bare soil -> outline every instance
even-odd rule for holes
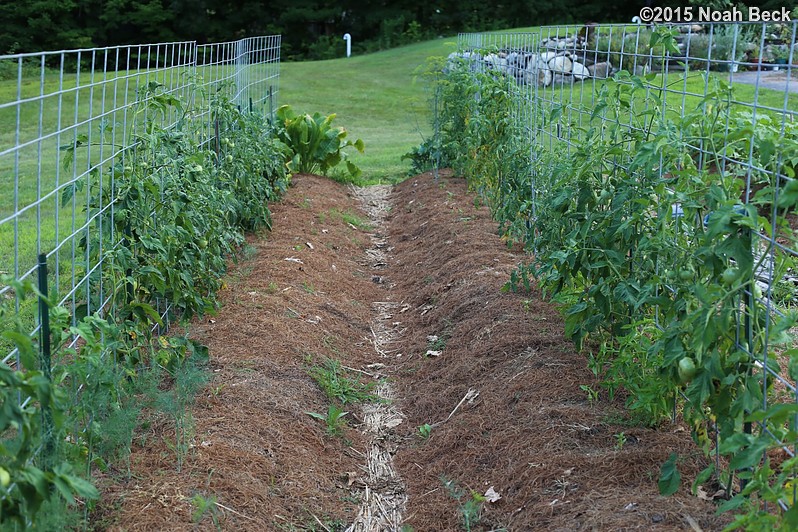
[[[524,255],[502,243],[486,208],[476,208],[464,181],[443,173],[439,181],[424,173],[394,188],[385,227],[352,225],[340,213],[350,213],[368,221],[370,214],[353,190],[316,176],[297,176],[284,201],[273,206],[274,231],[247,238],[257,253],[231,267],[219,314],[191,325],[191,336],[209,345],[212,379],[193,407],[193,446],[180,472],[168,444],[173,435],[168,422],[154,423],[132,451],[132,479],[109,475],[103,479],[103,503],[95,514],[96,528],[116,530],[213,530],[210,515],[194,523],[192,496],[217,496],[216,514],[222,530],[343,530],[352,525],[374,489],[404,501],[404,525],[418,531],[464,530],[464,515],[474,506],[471,530],[684,529],[719,530],[729,519],[716,517],[714,504],[690,495],[688,484],[707,463],[683,426],[668,424],[652,430],[626,422],[622,406],[602,400],[592,403],[579,385],[598,387],[583,357],[564,336],[561,314],[537,292],[515,293],[500,290]],[[326,358],[337,359],[365,381],[387,376],[393,398],[389,430],[375,431],[364,423],[364,405],[347,405],[349,425],[342,438],[326,435],[324,424],[305,413],[327,411],[328,400],[306,371]],[[684,485],[673,498],[658,495],[659,468],[672,451],[679,453]],[[377,486],[367,455],[375,444],[392,455],[401,480],[392,479],[392,486]],[[468,503],[491,488],[501,497],[496,502]],[[361,518],[358,530],[386,530],[378,525],[367,527]],[[426,423],[432,426],[427,439],[417,429]]]

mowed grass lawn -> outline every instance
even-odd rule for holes
[[[425,63],[429,56],[447,55],[456,49],[456,37],[433,40],[366,55],[323,61],[282,63],[281,67],[279,103],[291,105],[297,111],[306,112],[337,113],[336,121],[332,124],[345,127],[353,138],[362,138],[366,145],[365,153],[356,155],[354,160],[363,170],[362,182],[394,182],[406,176],[410,162],[401,160],[401,156],[420,143],[432,130],[426,88],[422,80],[414,81],[416,69]]]

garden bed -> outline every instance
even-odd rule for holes
[[[309,368],[332,358],[366,383],[377,373],[389,377],[403,419],[390,436],[398,470],[409,496],[403,521],[417,531],[453,530],[606,529],[720,529],[729,519],[715,516],[715,504],[691,495],[687,486],[707,462],[684,426],[670,423],[651,429],[635,423],[619,400],[608,402],[584,359],[565,338],[560,313],[535,290],[525,294],[501,291],[512,270],[525,256],[502,243],[486,208],[476,208],[465,181],[444,175],[437,181],[428,173],[398,184],[391,196],[384,249],[387,266],[377,265],[369,252],[373,229],[352,192],[326,179],[298,175],[282,203],[274,205],[274,233],[250,237],[246,256],[229,272],[218,315],[193,324],[191,336],[209,345],[212,379],[193,407],[193,446],[180,473],[176,471],[165,432],[157,424],[133,447],[131,480],[108,474],[103,480],[103,503],[94,520],[96,528],[134,530],[210,528],[214,518],[224,530],[345,530],[358,514],[368,476],[363,472],[368,435],[363,435],[363,404],[347,405],[349,425],[339,436],[326,435],[324,425],[305,412],[326,412],[329,401],[309,375]],[[679,453],[683,486],[673,498],[658,495],[659,468],[672,451]],[[381,302],[392,335],[375,351],[374,302]],[[481,499],[490,489],[501,497],[494,502]],[[201,502],[215,500],[209,511],[198,512]]]

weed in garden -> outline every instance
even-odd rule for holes
[[[624,432],[622,432],[615,434],[615,442],[616,440],[615,446],[617,450],[621,450],[627,441],[627,438]]]
[[[267,293],[272,295],[278,292],[279,288],[278,284],[274,281],[270,281],[267,287]]]
[[[482,508],[486,498],[472,490],[466,491],[457,486],[455,482],[442,475],[440,479],[443,483],[450,497],[454,499],[458,502],[458,509],[460,516],[462,529],[469,532],[480,523]]]
[[[601,422],[612,425],[618,425],[624,427],[654,427],[659,423],[659,419],[652,419],[646,412],[639,410],[620,410],[603,415]]]
[[[315,294],[316,290],[312,283],[304,281],[301,284],[303,290],[307,293],[311,294]]]
[[[372,393],[379,383],[373,382],[363,383],[348,374],[341,366],[340,362],[328,358],[322,365],[314,365],[308,369],[308,373],[319,386],[329,399],[337,401],[343,404],[358,402],[381,402],[385,400]]]
[[[440,352],[444,350],[452,334],[447,329],[436,335],[431,335],[427,337],[428,342],[427,346],[427,350],[435,351]]]
[[[339,498],[343,502],[352,504],[357,505],[359,505],[362,501],[361,497],[355,494],[347,494],[349,495],[344,495]]]
[[[342,434],[343,427],[346,426],[346,420],[343,418],[350,412],[343,411],[341,408],[334,404],[330,404],[326,415],[313,412],[306,412],[309,416],[322,421],[326,424],[327,433],[332,436],[337,436]]]
[[[340,220],[355,227],[363,231],[368,231],[372,229],[371,224],[364,218],[354,213],[350,210],[330,209],[328,212],[330,219],[335,219]]]
[[[217,505],[217,497],[214,495],[205,496],[197,492],[190,500],[193,507],[192,516],[193,523],[199,524],[204,520],[206,516],[210,516],[212,523],[217,530],[221,530],[219,519],[219,513]]]
[[[230,273],[227,277],[228,284],[235,285],[239,283],[244,279],[250,276],[253,270],[253,266],[243,266]]]
[[[580,385],[579,388],[586,393],[589,402],[592,407],[598,400],[598,396],[599,394],[598,390],[594,390],[590,385]]]
[[[258,253],[258,248],[249,244],[245,244],[242,248],[241,253],[244,260],[250,260],[255,257]]]
[[[421,439],[425,440],[429,439],[432,430],[432,426],[426,423],[425,424],[418,426],[417,430],[418,434]]]

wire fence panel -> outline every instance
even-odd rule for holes
[[[278,89],[281,36],[264,36],[248,38],[233,42],[198,45],[196,52],[196,65],[199,73],[203,75],[205,88],[212,92],[217,90],[220,84],[234,84],[235,88],[231,99],[243,110],[258,108],[267,105],[273,110]]]
[[[728,283],[734,284],[733,273],[748,268],[753,277],[735,297],[731,344],[722,356],[754,361],[742,388],[759,387],[745,411],[766,410],[773,404],[797,402],[794,362],[795,337],[789,329],[798,297],[798,243],[795,232],[798,222],[794,213],[795,169],[798,158],[798,23],[774,24],[757,23],[676,25],[656,29],[645,25],[542,26],[535,35],[503,34],[460,34],[456,58],[473,70],[507,77],[515,97],[513,112],[530,144],[531,233],[544,222],[539,195],[552,201],[556,166],[574,157],[595,157],[593,167],[573,177],[574,181],[594,179],[598,186],[593,191],[605,205],[613,201],[613,185],[622,175],[638,181],[649,211],[634,211],[635,198],[626,198],[630,220],[639,215],[627,230],[662,239],[661,253],[643,256],[634,249],[618,250],[631,261],[630,272],[646,268],[653,262],[652,274],[663,279],[661,296],[672,300],[681,296],[667,276],[682,269],[698,248],[698,238],[727,242]],[[758,432],[771,435],[787,456],[796,456],[790,429],[795,430],[794,415],[777,427],[759,419]],[[703,197],[692,197],[677,187],[678,180],[717,179]],[[660,332],[675,326],[654,304],[651,319]],[[699,291],[708,286],[708,279],[695,279]],[[719,470],[720,460],[717,438],[714,446]],[[669,146],[683,146],[678,156]],[[734,231],[721,230],[731,220]],[[730,248],[742,241],[746,250]],[[751,432],[748,422],[737,430]],[[654,149],[659,156],[639,152]],[[656,148],[648,141],[661,139]]]
[[[39,253],[45,253],[49,261],[49,289],[51,300],[71,310],[73,322],[107,306],[110,291],[103,284],[103,256],[118,247],[124,236],[102,226],[103,216],[117,208],[112,198],[97,209],[88,209],[92,196],[115,198],[114,180],[103,179],[103,170],[128,164],[128,155],[138,142],[144,123],[137,109],[157,96],[150,88],[158,85],[160,94],[171,95],[181,100],[192,97],[204,99],[195,106],[203,123],[203,143],[208,143],[219,134],[209,104],[212,97],[226,90],[240,109],[272,113],[277,102],[281,36],[262,36],[225,43],[199,45],[193,41],[8,55],[0,56],[4,80],[0,80],[10,98],[0,101],[0,121],[5,125],[0,146],[0,274],[19,280],[34,279]],[[34,306],[21,302],[10,286],[0,284],[0,298],[15,298],[18,317],[29,324],[32,336],[39,332]],[[179,108],[166,106],[160,120],[168,128],[182,119]],[[2,362],[10,362],[19,354],[6,342]],[[191,88],[197,83],[203,89],[196,94]]]

